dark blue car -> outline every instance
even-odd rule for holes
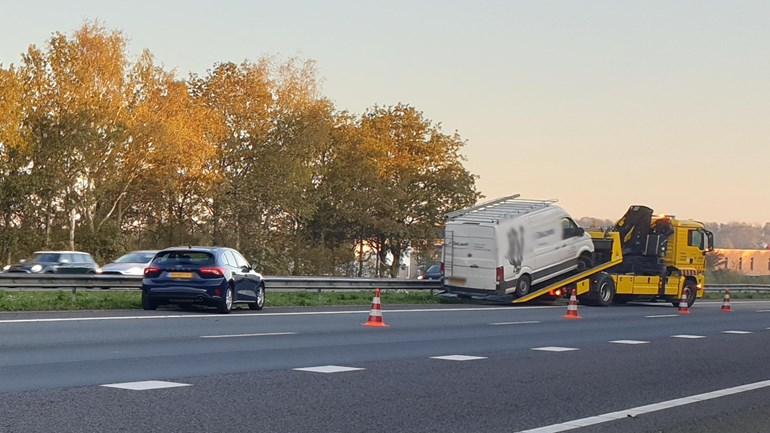
[[[230,248],[210,247],[178,247],[163,250],[157,253],[144,272],[142,287],[142,305],[145,310],[153,310],[160,304],[202,304],[216,307],[219,313],[229,313],[235,303],[245,303],[253,310],[262,310],[265,300],[265,288],[262,276],[253,269],[240,253]]]

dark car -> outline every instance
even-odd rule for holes
[[[441,266],[438,264],[434,264],[427,269],[424,274],[418,277],[419,279],[438,280],[442,280],[443,274],[441,270]]]
[[[98,266],[89,253],[74,251],[39,251],[34,253],[32,258],[13,265],[8,268],[5,272],[12,273],[62,273],[91,274],[101,272]]]
[[[163,250],[157,253],[144,272],[142,287],[142,305],[145,310],[152,310],[163,304],[201,304],[216,307],[219,313],[229,313],[235,303],[245,303],[253,310],[262,310],[265,300],[265,286],[261,275],[254,270],[241,254],[231,248],[213,247],[178,247]]]

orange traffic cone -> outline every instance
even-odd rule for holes
[[[572,320],[581,319],[581,316],[579,316],[577,306],[578,304],[576,296],[576,289],[572,288],[571,294],[566,314],[562,317]]]
[[[385,324],[383,320],[381,305],[380,290],[381,289],[377,288],[374,295],[369,316],[367,322],[361,325],[368,327],[388,327],[389,325]]]
[[[678,313],[681,315],[688,315],[690,314],[689,309],[687,302],[687,292],[683,290],[682,292],[682,296],[681,296],[678,309]]]
[[[730,293],[729,289],[726,289],[723,300],[723,303],[721,307],[721,311],[727,313],[733,312],[732,311],[730,303]]]

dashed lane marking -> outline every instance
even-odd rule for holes
[[[697,335],[693,335],[681,334],[679,335],[674,335],[670,338],[692,339],[699,339],[706,338],[705,336]]]
[[[347,310],[343,311],[316,311],[269,313],[255,313],[220,315],[216,314],[187,314],[132,316],[77,317],[23,319],[12,319],[0,320],[0,324],[66,322],[89,321],[130,320],[175,319],[222,319],[268,317],[285,316],[312,316],[335,315],[368,314],[371,310]],[[388,314],[405,313],[443,313],[470,312],[500,311],[502,310],[513,311],[539,309],[550,309],[563,308],[558,306],[519,306],[515,307],[505,306],[506,307],[431,308],[409,309],[384,309]]]
[[[520,321],[516,322],[494,322],[489,324],[493,326],[495,326],[514,325],[533,324],[537,324],[542,322],[540,321]]]
[[[752,332],[751,331],[733,330],[729,330],[725,331],[722,331],[722,333],[727,334],[735,334],[739,335],[752,334]]]
[[[681,317],[677,314],[664,314],[662,315],[650,315],[644,317],[646,318],[664,318]]]
[[[633,345],[646,344],[650,343],[649,341],[633,340],[612,340],[614,341],[610,341],[610,343],[620,344]]]
[[[770,380],[766,380],[753,383],[675,399],[604,414],[569,421],[533,429],[519,431],[519,433],[556,433],[613,421],[617,421],[635,417],[639,415],[645,414],[709,400],[764,388],[770,387]],[[613,430],[624,431],[623,427]]]
[[[201,336],[200,338],[214,339],[217,338],[227,338],[250,337],[271,336],[294,335],[297,333],[293,332],[273,332],[271,333],[261,333],[243,334],[221,335],[213,335]]]
[[[460,355],[447,355],[443,356],[439,356],[429,357],[432,359],[442,360],[457,361],[465,361],[476,360],[487,359],[487,357],[474,356]]]
[[[172,382],[151,380],[149,381],[142,381],[110,384],[100,385],[103,387],[116,388],[121,389],[142,391],[143,390],[163,389],[166,388],[182,387],[193,386],[190,384],[178,383]]]
[[[577,348],[564,347],[554,346],[548,346],[546,347],[541,347],[531,348],[531,350],[538,351],[559,352],[573,351],[580,350]]]
[[[310,367],[298,368],[294,368],[293,370],[299,371],[319,373],[325,373],[323,374],[345,372],[365,370],[364,368],[351,367],[332,365],[327,365],[323,366]]]

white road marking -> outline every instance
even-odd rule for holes
[[[263,333],[243,334],[221,335],[212,335],[202,336],[199,338],[228,338],[247,337],[270,336],[293,335],[297,334],[294,332],[274,332],[272,333]]]
[[[615,341],[610,341],[610,343],[620,344],[635,345],[642,344],[646,344],[650,343],[649,341],[633,340],[613,340]]]
[[[193,386],[190,384],[178,383],[162,381],[149,380],[151,381],[143,381],[120,383],[100,385],[100,386],[114,388],[132,390],[147,390]]]
[[[663,315],[649,315],[644,317],[647,318],[665,318],[676,317],[680,317],[680,315],[676,314],[665,314]]]
[[[705,336],[695,335],[690,335],[682,334],[680,335],[674,335],[670,338],[692,339],[699,339],[706,338]]]
[[[330,365],[321,366],[300,368],[295,368],[292,370],[300,371],[320,373],[326,373],[324,374],[332,373],[347,372],[354,371],[365,370],[364,368],[348,367],[344,366]]]
[[[556,433],[613,421],[616,421],[649,413],[677,407],[741,393],[762,388],[770,387],[770,380],[766,380],[758,382],[690,396],[656,403],[590,417],[573,420],[558,424],[551,425],[528,430],[519,431],[518,433]],[[622,428],[617,430],[622,432]]]
[[[757,310],[757,312],[761,312],[762,313],[766,312],[770,312],[770,310],[765,309],[763,310]]]
[[[14,319],[0,320],[0,324],[65,322],[88,321],[131,320],[176,319],[191,319],[195,318],[210,319],[248,318],[263,317],[288,316],[310,316],[333,315],[370,314],[370,309],[365,310],[323,311],[288,312],[278,313],[255,313],[222,315],[216,314],[194,314],[184,315],[180,314],[166,315],[124,316],[83,317],[21,319]],[[478,312],[506,310],[511,311],[537,309],[559,309],[564,308],[559,306],[520,306],[514,307],[504,306],[506,307],[460,308],[446,308],[398,309],[387,309],[382,311],[388,314],[407,313],[431,313]]]
[[[543,347],[531,348],[531,350],[540,351],[558,352],[573,351],[580,350],[577,348],[562,347],[554,346],[546,346],[548,347]]]
[[[542,323],[540,322],[542,321],[520,321],[516,322],[494,322],[489,324],[493,326],[511,325],[532,324]]]
[[[728,331],[724,331],[721,333],[728,334],[736,334],[740,335],[749,334],[753,333],[751,331],[733,330],[726,330]]]
[[[455,361],[465,361],[476,360],[487,359],[487,357],[472,356],[462,355],[448,355],[444,356],[439,356],[429,357],[432,359],[444,360]]]

